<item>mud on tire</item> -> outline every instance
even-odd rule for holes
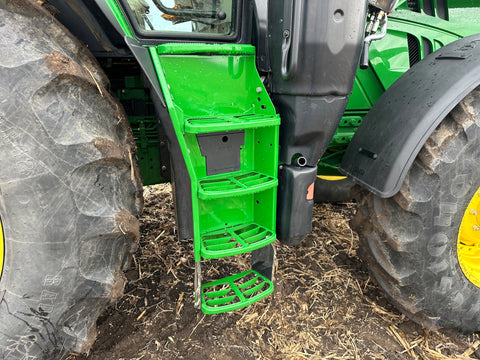
[[[467,331],[478,331],[480,327],[480,289],[467,279],[460,268],[457,256],[457,235],[465,210],[480,185],[480,88],[477,88],[459,103],[432,134],[417,157],[408,174],[399,193],[388,199],[381,199],[368,192],[357,193],[356,199],[360,202],[357,216],[352,223],[361,237],[361,253],[368,264],[372,274],[394,304],[411,319],[429,328],[454,327]]]
[[[5,245],[5,262],[0,284],[0,359],[61,359],[71,351],[82,352],[88,350],[95,337],[95,321],[104,307],[122,293],[125,280],[122,270],[140,234],[135,216],[142,208],[141,180],[135,157],[135,145],[123,110],[108,92],[106,77],[90,53],[48,14],[32,2],[24,0],[0,0],[0,217],[3,225]]]

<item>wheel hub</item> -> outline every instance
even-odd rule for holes
[[[480,287],[480,187],[471,200],[464,214],[460,227],[457,242],[457,254],[458,260],[464,274],[468,280],[478,287]]]

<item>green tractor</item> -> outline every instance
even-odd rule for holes
[[[142,209],[142,186],[170,181],[173,186],[178,237],[193,240],[195,268],[194,306],[208,315],[235,310],[265,298],[273,291],[274,240],[295,246],[310,232],[315,188],[331,200],[348,199],[353,182],[359,207],[355,222],[363,255],[374,277],[400,311],[427,328],[452,327],[467,331],[480,330],[480,182],[475,174],[480,124],[480,47],[480,5],[473,0],[368,0],[354,2],[345,0],[0,0],[0,130],[3,171],[0,183],[0,359],[62,359],[72,352],[87,352],[96,337],[95,322],[104,307],[122,295],[129,259],[140,237],[137,217]],[[202,276],[202,262],[251,252],[252,270],[207,281]]]

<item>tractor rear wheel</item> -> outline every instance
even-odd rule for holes
[[[0,186],[0,217],[3,230],[0,237],[0,264],[3,268],[0,281],[0,359],[62,359],[71,352],[86,352],[95,338],[95,321],[107,304],[122,294],[125,278],[122,271],[139,236],[138,222],[135,216],[142,209],[142,189],[133,138],[123,110],[106,90],[107,80],[93,56],[61,25],[32,1],[20,0],[0,0],[0,155],[1,159]]]
[[[480,88],[477,88],[461,101],[441,123],[427,141],[408,173],[399,193],[388,199],[382,199],[364,191],[356,198],[360,202],[357,216],[352,223],[360,236],[361,242],[360,253],[368,263],[371,273],[393,303],[410,318],[428,328],[453,327],[466,331],[480,331],[480,215],[480,168],[478,164],[480,157]]]

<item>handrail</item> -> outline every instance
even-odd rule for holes
[[[227,14],[222,10],[216,11],[189,9],[180,9],[166,7],[160,0],[152,0],[156,7],[165,14],[169,15],[182,17],[201,18],[208,18],[222,20],[226,20]]]

